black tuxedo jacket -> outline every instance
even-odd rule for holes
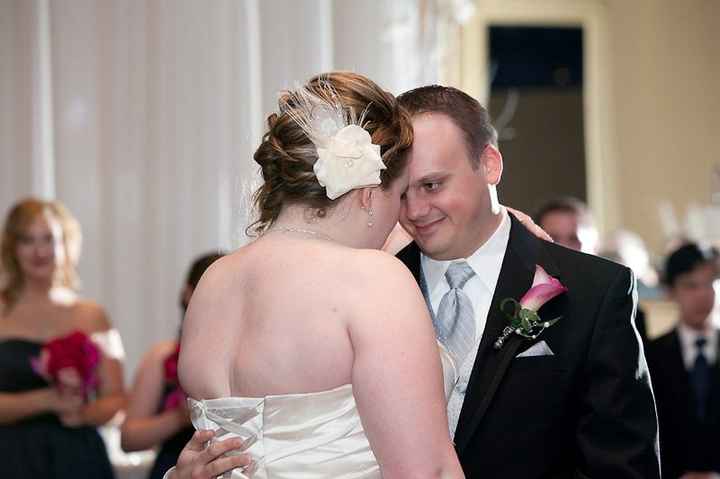
[[[693,471],[714,471],[720,473],[720,370],[716,362],[711,368],[712,380],[708,405],[707,419],[701,423],[695,417],[694,395],[682,356],[680,339],[676,329],[652,342],[648,345],[648,361],[656,395],[660,428],[660,445],[663,473],[663,478],[676,479],[686,472]]]
[[[573,251],[536,238],[510,215],[512,221],[509,242],[461,412],[454,440],[460,461],[467,477],[489,479],[591,478],[596,479],[659,478],[658,433],[655,406],[645,360],[633,322],[635,303],[634,279],[629,269],[606,260]],[[536,263],[570,289],[539,310],[541,318],[563,317],[533,342],[512,334],[501,350],[494,349],[493,344],[508,322],[498,306],[504,298],[520,299],[532,285]],[[419,280],[420,250],[414,242],[397,254]],[[519,353],[544,339],[555,355],[515,358]]]

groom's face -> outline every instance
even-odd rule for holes
[[[437,260],[445,260],[468,257],[480,246],[493,219],[488,183],[498,183],[500,172],[488,167],[484,151],[475,168],[468,155],[469,151],[461,131],[447,115],[440,113],[423,113],[413,118],[414,140],[409,155],[409,188],[404,196],[400,216],[401,225],[408,231],[425,254]],[[488,153],[492,155],[498,150],[493,150]]]

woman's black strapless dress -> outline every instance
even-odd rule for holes
[[[113,479],[114,475],[103,441],[95,427],[87,426],[75,428],[64,427],[55,414],[43,414],[24,419],[12,424],[0,424],[0,476],[4,479],[45,479],[78,478]],[[48,387],[48,383],[33,371],[30,364],[30,359],[39,355],[42,343],[24,339],[0,339],[0,393],[17,393]]]

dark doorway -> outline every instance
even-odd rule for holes
[[[499,133],[499,146],[504,158],[504,176],[499,188],[501,202],[530,213],[534,212],[544,201],[559,196],[573,196],[587,202],[583,104],[583,33],[581,28],[518,26],[491,26],[489,30],[490,42],[490,94],[489,109]]]

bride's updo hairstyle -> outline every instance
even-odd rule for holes
[[[313,170],[314,163],[319,159],[316,147],[298,123],[293,119],[292,110],[299,108],[295,91],[284,91],[278,101],[279,113],[273,113],[267,117],[267,130],[253,158],[261,166],[263,183],[255,194],[254,199],[259,218],[249,228],[259,235],[276,220],[285,205],[302,204],[316,211],[317,216],[322,217],[336,202],[328,198],[325,188],[321,186]],[[410,117],[398,103],[395,97],[364,76],[348,72],[332,72],[313,77],[304,87],[313,94],[331,102],[338,103],[358,117],[364,114],[362,126],[370,134],[373,144],[380,146],[380,154],[386,167],[380,175],[382,189],[387,189],[403,172],[407,162],[406,153],[412,142],[412,127]],[[336,98],[328,98],[329,94]]]

